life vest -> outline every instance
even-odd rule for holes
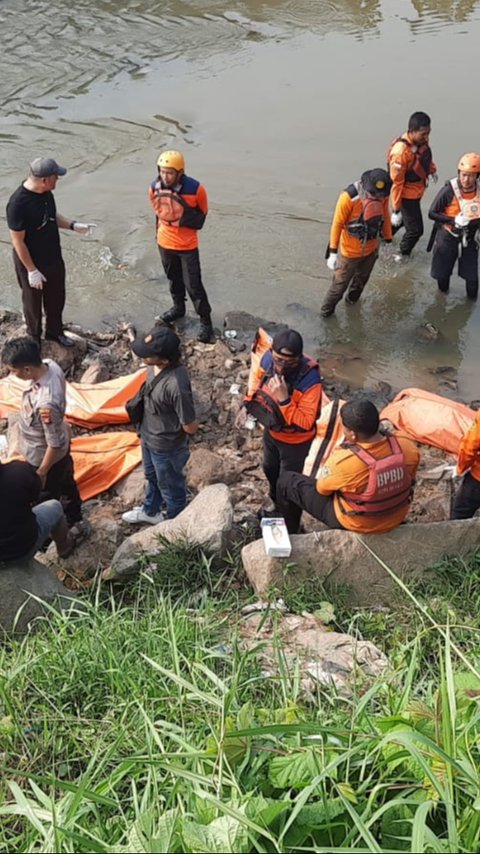
[[[250,399],[245,401],[245,407],[248,413],[258,420],[258,422],[268,429],[277,432],[296,432],[298,428],[293,425],[286,424],[278,403],[269,390],[267,385],[273,374],[266,372],[262,378],[258,387],[253,393]],[[287,382],[288,390],[291,395],[294,387],[312,370],[318,371],[318,362],[311,358],[304,356],[299,370],[295,375],[293,384]]]
[[[454,178],[449,181],[460,208],[460,212],[466,216],[471,220],[475,220],[480,219],[480,187],[479,182],[477,180],[475,196],[469,199],[465,198],[463,195],[459,185],[458,178]]]
[[[378,238],[383,227],[384,219],[384,200],[372,198],[360,193],[360,189],[359,182],[355,182],[347,187],[345,191],[349,194],[350,198],[354,201],[360,200],[362,204],[362,212],[358,218],[349,221],[346,227],[347,232],[364,243],[369,240]]]
[[[348,506],[348,510],[341,507],[343,513],[350,515],[357,515],[387,513],[409,503],[412,495],[413,481],[405,464],[404,455],[397,439],[393,436],[388,438],[391,453],[384,458],[376,459],[364,449],[355,445],[349,445],[350,450],[368,466],[369,472],[369,477],[366,489],[361,494],[341,491],[339,495]]]
[[[414,160],[405,174],[405,181],[408,183],[415,183],[422,182],[426,187],[432,161],[432,153],[429,144],[418,146],[413,144],[407,139],[401,136],[397,136],[392,140],[387,153],[387,168],[390,169],[390,157],[394,145],[400,142],[409,147],[414,156]]]
[[[152,183],[152,189],[154,194],[155,204],[155,211],[159,220],[168,225],[179,226],[183,215],[184,215],[186,205],[179,194],[173,190],[163,188],[160,179]]]

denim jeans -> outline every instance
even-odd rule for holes
[[[167,518],[171,519],[177,516],[186,506],[186,484],[184,468],[191,454],[187,445],[171,451],[160,451],[152,450],[142,440],[142,451],[144,472],[147,483],[143,506],[143,510],[147,515],[154,516],[159,514],[163,500],[167,509]]]

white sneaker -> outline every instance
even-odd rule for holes
[[[145,523],[153,525],[157,524],[164,520],[164,514],[161,512],[154,516],[150,516],[145,513],[142,506],[135,506],[133,509],[122,514],[122,520],[130,524],[134,524]]]
[[[400,253],[397,253],[393,255],[393,261],[396,263],[405,263],[408,261],[409,257],[408,255],[404,255]]]

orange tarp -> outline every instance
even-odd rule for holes
[[[68,421],[82,427],[94,429],[107,424],[117,424],[128,423],[128,418],[124,406],[126,401],[135,395],[146,377],[146,368],[142,368],[134,373],[95,384],[67,383],[67,397],[66,417]],[[18,410],[20,405],[22,394],[29,384],[10,375],[0,381],[0,417],[7,417],[9,411]]]
[[[76,437],[72,439],[71,450],[74,463],[75,477],[83,502],[109,489],[117,482],[123,478],[141,462],[141,453],[140,440],[134,432],[126,431],[117,431]]]
[[[408,388],[399,393],[392,402],[385,407],[381,414],[382,418],[390,419],[397,429],[403,432],[415,441],[436,447],[453,454],[457,454],[462,437],[472,424],[476,413],[466,405],[453,401],[417,388]]]

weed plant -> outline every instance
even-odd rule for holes
[[[340,596],[334,601],[337,628],[363,635],[388,651],[393,667],[380,679],[343,697],[320,687],[313,703],[302,698],[298,669],[287,669],[279,644],[277,675],[267,677],[261,673],[255,650],[244,649],[237,635],[238,587],[235,583],[235,558],[219,564],[196,548],[182,543],[145,562],[140,578],[120,595],[98,589],[76,618],[51,614],[38,625],[36,633],[4,645],[0,652],[0,739],[1,763],[0,850],[22,852],[101,852],[210,852],[478,852],[480,848],[479,698],[480,558],[438,566],[427,580],[409,589],[393,611],[349,611]],[[288,605],[313,612],[329,595],[309,584]]]

